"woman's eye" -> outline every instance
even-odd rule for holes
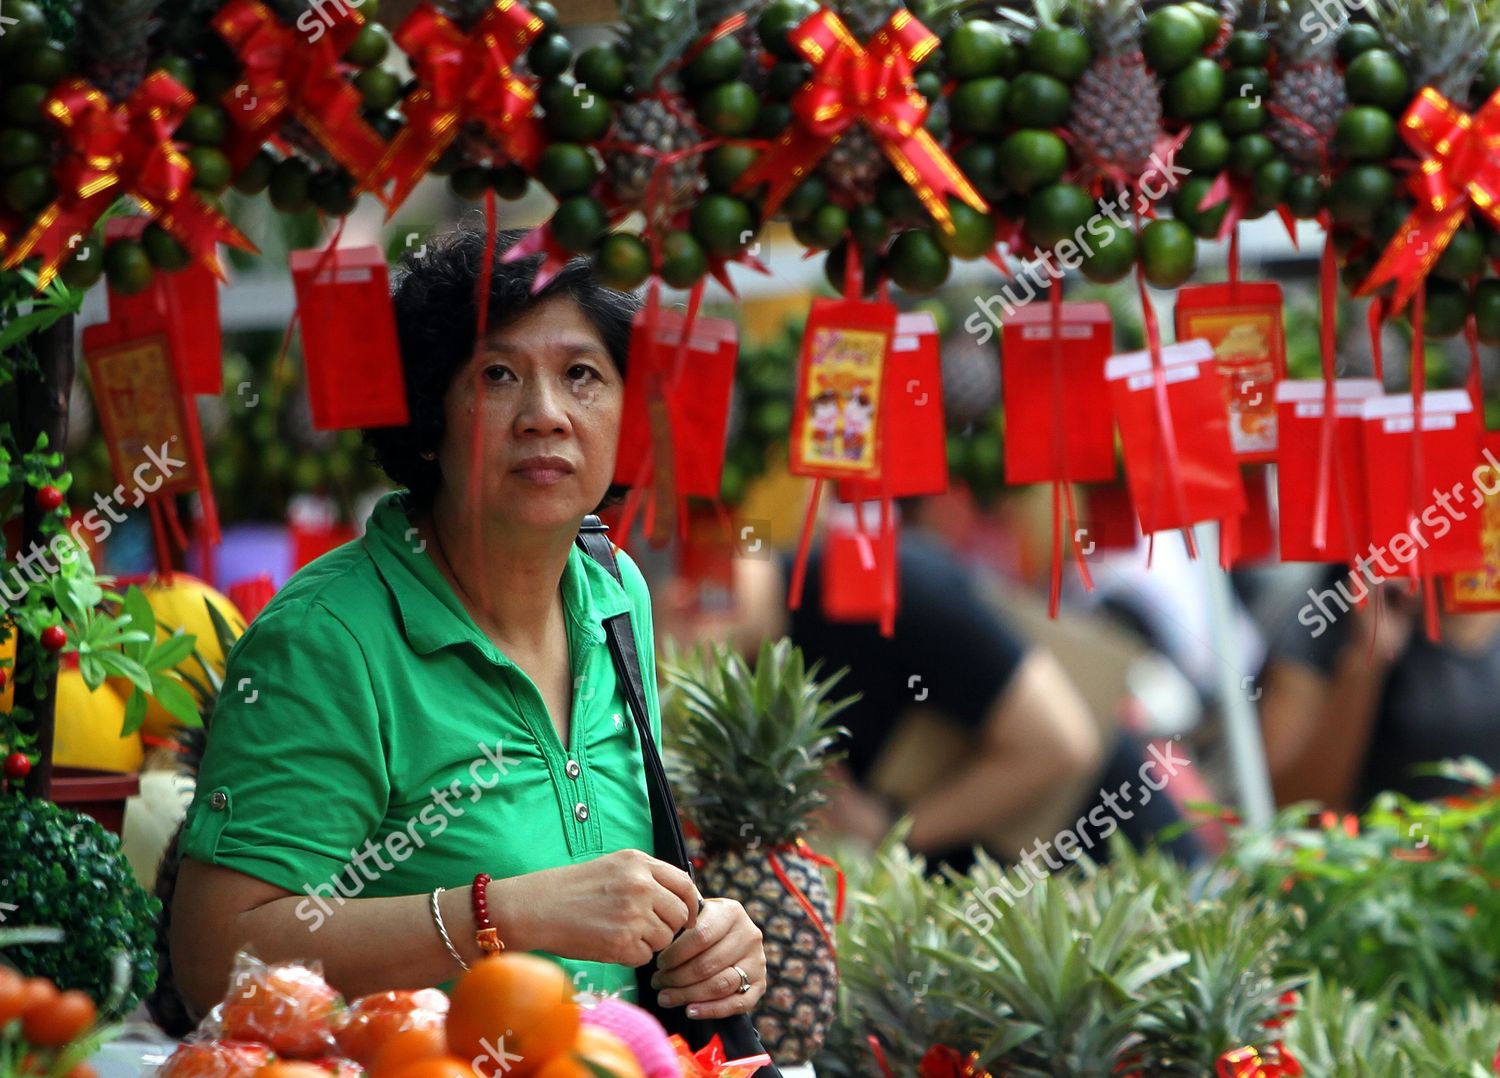
[[[509,368],[499,365],[491,365],[484,370],[484,378],[491,383],[503,381],[509,376],[513,376]]]
[[[570,380],[576,381],[599,377],[598,372],[593,368],[584,364],[575,364],[568,368],[567,374]]]

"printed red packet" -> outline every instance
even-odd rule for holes
[[[1474,474],[1476,492],[1483,497],[1483,504],[1479,511],[1482,567],[1470,572],[1453,573],[1443,579],[1444,608],[1449,612],[1462,613],[1500,610],[1500,433],[1486,432],[1483,437],[1482,463]]]
[[[1278,418],[1275,394],[1276,383],[1285,376],[1285,354],[1282,289],[1273,281],[1223,283],[1180,288],[1174,315],[1177,340],[1206,339],[1212,347],[1228,410],[1230,444],[1241,460],[1268,461],[1274,458],[1278,442]]]
[[[1280,559],[1287,562],[1349,562],[1372,542],[1366,488],[1363,409],[1366,401],[1382,395],[1382,386],[1376,379],[1339,379],[1334,382],[1334,429],[1330,447],[1330,477],[1322,546],[1317,543],[1316,520],[1324,422],[1325,384],[1321,379],[1281,381],[1276,387],[1279,443],[1277,477]]]
[[[409,418],[385,257],[378,246],[292,251],[289,261],[297,297],[304,358],[314,428],[328,430],[407,424]]]
[[[1414,562],[1419,575],[1482,570],[1481,528],[1483,493],[1475,486],[1475,471],[1482,462],[1480,421],[1467,391],[1437,390],[1423,394],[1420,478],[1414,485],[1412,444],[1414,423],[1412,395],[1398,394],[1366,399],[1363,408],[1367,490],[1375,571],[1388,577],[1403,575]]]
[[[1113,420],[1104,366],[1114,348],[1110,309],[1101,302],[1065,302],[1061,304],[1055,342],[1050,305],[1032,304],[1016,310],[1003,325],[1001,357],[1003,401],[1006,436],[1005,472],[1007,484],[1014,485],[1060,480],[1079,482],[1109,481],[1116,475]]]
[[[939,341],[935,319],[927,312],[900,313],[887,364],[883,396],[887,429],[898,432],[896,437],[882,439],[881,480],[844,479],[837,484],[838,497],[843,501],[873,500],[882,496],[899,497],[940,494],[949,489]]]
[[[891,303],[836,299],[815,299],[804,330],[791,430],[788,469],[792,474],[833,479],[854,478],[877,479],[880,471],[886,365],[896,329],[897,311]]]
[[[1161,408],[1149,351],[1120,354],[1107,360],[1106,372],[1125,457],[1125,472],[1143,533],[1186,527],[1198,522],[1242,515],[1246,503],[1237,462],[1230,447],[1224,402],[1212,363],[1214,353],[1206,341],[1199,339],[1166,346],[1161,353],[1165,403]],[[1170,426],[1163,426],[1163,409]]]
[[[136,494],[133,505],[140,506],[142,495],[195,490],[199,483],[190,446],[188,421],[164,331],[141,334],[137,328],[114,321],[84,328],[83,349],[89,369],[94,401],[117,483]]]

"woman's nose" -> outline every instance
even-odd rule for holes
[[[516,419],[517,429],[523,432],[560,432],[566,429],[568,420],[563,391],[546,378],[529,378],[523,385],[521,407]]]

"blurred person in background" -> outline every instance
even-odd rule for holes
[[[912,816],[908,847],[962,872],[973,862],[972,848],[1001,826],[1049,806],[1061,811],[1082,782],[1090,791],[1087,802],[1067,817],[1081,822],[1100,801],[1098,793],[1135,785],[1148,758],[1139,739],[1124,733],[1106,744],[1084,702],[1053,655],[1022,638],[997,606],[982,594],[978,577],[931,531],[907,525],[898,539],[899,602],[892,638],[882,637],[877,623],[830,621],[821,611],[824,542],[813,542],[800,609],[786,609],[793,556],[789,551],[773,559],[735,558],[735,606],[729,614],[701,614],[679,587],[659,590],[657,634],[686,647],[705,639],[722,640],[752,658],[763,640],[788,635],[810,662],[823,661],[825,675],[847,667],[838,694],[861,693],[861,698],[838,718],[850,731],[846,759],[832,769],[838,781],[819,822],[824,830],[875,845],[903,813]],[[895,802],[870,788],[871,774],[917,699],[973,734],[976,748],[960,769],[907,805]],[[1137,846],[1182,817],[1165,796],[1117,812],[1114,825]],[[1168,849],[1188,862],[1197,858],[1200,846],[1190,834],[1175,840]],[[1108,860],[1102,843],[1087,851],[1095,860]],[[1005,860],[1013,851],[990,851]]]
[[[1304,613],[1316,596],[1340,585],[1356,599],[1363,590],[1345,566],[1328,567],[1312,590],[1296,594],[1272,637],[1269,656],[1262,674],[1261,717],[1273,786],[1279,804],[1313,799],[1336,811],[1360,811],[1382,790],[1396,790],[1421,801],[1463,792],[1461,785],[1441,777],[1414,773],[1419,766],[1470,755],[1492,768],[1500,767],[1500,612],[1440,613],[1440,640],[1431,642],[1424,633],[1421,596],[1408,594],[1405,580],[1376,585],[1369,602],[1343,613],[1330,601],[1334,618]]]

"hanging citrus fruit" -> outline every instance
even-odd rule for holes
[[[1054,183],[1038,189],[1026,202],[1025,217],[1025,230],[1034,243],[1043,248],[1051,248],[1064,238],[1071,238],[1084,228],[1097,211],[1095,200],[1080,186],[1070,183]]]
[[[1084,253],[1079,266],[1081,273],[1090,281],[1103,284],[1112,283],[1125,277],[1132,270],[1136,257],[1137,247],[1135,234],[1131,229],[1103,216],[1090,227]]]
[[[993,134],[1002,130],[1005,122],[1005,102],[1008,85],[1006,79],[998,76],[990,76],[961,82],[955,87],[948,100],[950,120],[955,131],[968,134]]]
[[[690,232],[672,229],[663,237],[661,248],[661,278],[671,287],[682,289],[690,288],[702,278],[707,269],[707,256],[702,246]]]
[[[581,195],[564,199],[559,204],[550,223],[551,234],[563,248],[574,253],[582,253],[591,249],[608,226],[608,217],[603,204],[592,197]]]
[[[1145,226],[1140,237],[1140,253],[1143,270],[1148,282],[1159,288],[1177,288],[1190,278],[1196,266],[1196,240],[1187,226],[1180,221],[1169,219],[1156,219]]]
[[[1007,75],[1014,67],[1016,60],[1015,50],[1004,30],[997,23],[979,19],[970,19],[959,24],[944,40],[943,51],[947,74],[952,79],[965,80],[991,75]]]
[[[1383,48],[1374,48],[1362,52],[1351,60],[1345,72],[1345,82],[1350,99],[1355,102],[1377,106],[1392,112],[1400,112],[1407,103],[1409,95],[1409,80],[1403,65],[1393,52]]]
[[[979,212],[966,203],[950,197],[948,203],[952,226],[951,230],[938,229],[935,233],[939,244],[948,254],[961,259],[972,259],[981,257],[995,247],[996,221],[991,215]]]
[[[947,281],[951,265],[949,256],[932,231],[925,229],[913,229],[898,234],[892,242],[887,259],[888,270],[892,281],[906,291],[917,293],[931,292]]]
[[[1025,127],[1048,128],[1060,125],[1067,119],[1071,103],[1071,95],[1067,84],[1054,76],[1028,70],[1018,75],[1011,81],[1005,94],[1004,115],[1011,124]]]
[[[1032,34],[1024,49],[1024,64],[1027,69],[1048,74],[1070,83],[1077,79],[1087,68],[1093,56],[1086,37],[1078,30],[1057,26],[1039,26]]]
[[[104,263],[110,287],[123,295],[136,295],[150,285],[154,271],[149,258],[140,242],[132,239],[118,239],[109,243],[105,250]]]
[[[616,44],[598,44],[582,51],[574,62],[574,74],[578,81],[593,91],[609,97],[619,97],[625,92],[628,81],[628,59]]]
[[[704,93],[697,99],[697,111],[700,121],[713,133],[727,137],[735,137],[748,134],[755,125],[759,102],[758,96],[752,88],[743,81],[733,80],[715,86]]]
[[[1163,106],[1169,115],[1181,119],[1197,119],[1211,115],[1220,108],[1224,95],[1224,72],[1217,62],[1205,57],[1196,57],[1184,65],[1167,78],[1163,94]],[[1158,14],[1171,9],[1162,9]]]
[[[555,197],[562,198],[586,193],[593,185],[598,175],[598,169],[595,159],[586,147],[572,142],[555,142],[544,150],[537,161],[536,174],[538,179]]]
[[[156,268],[169,272],[180,270],[191,264],[192,255],[176,238],[156,221],[152,221],[143,230],[141,238],[142,245],[150,260]]]
[[[1202,25],[1194,14],[1180,5],[1173,4],[1159,8],[1146,19],[1141,40],[1142,50],[1149,66],[1159,75],[1170,76],[1184,67],[1200,53],[1206,43]]]
[[[1389,112],[1379,107],[1364,105],[1350,108],[1339,117],[1334,137],[1334,148],[1343,159],[1353,161],[1376,161],[1386,159],[1395,147],[1396,137],[1395,121]]]
[[[728,194],[710,193],[701,198],[690,213],[690,227],[693,234],[710,254],[728,258],[739,253],[753,235],[755,222],[750,206],[742,199]]]

